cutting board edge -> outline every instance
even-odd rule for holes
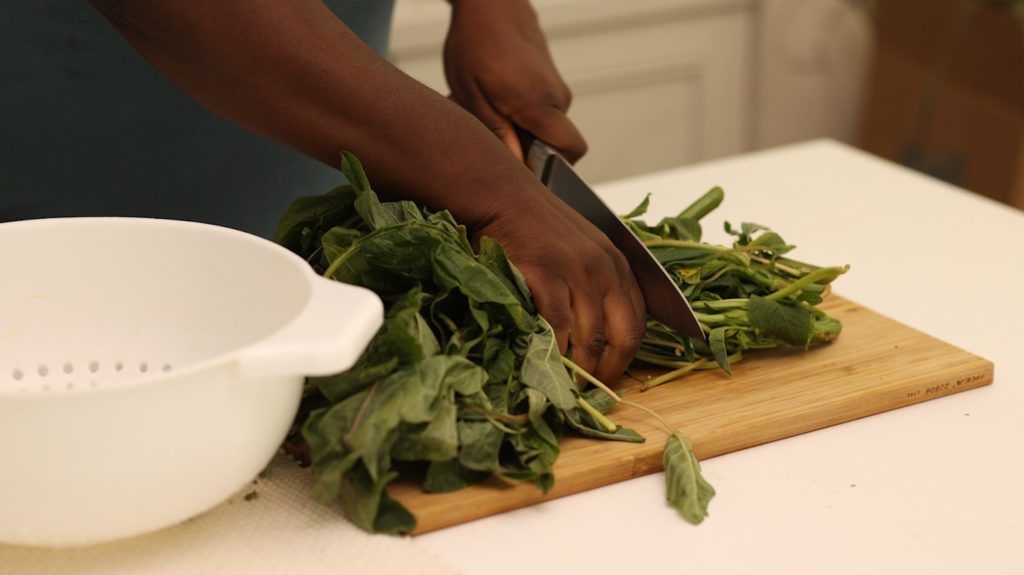
[[[975,365],[947,385],[943,383],[932,384],[922,389],[916,384],[879,394],[861,408],[842,412],[839,418],[829,411],[811,410],[799,415],[809,417],[797,425],[793,425],[794,416],[788,416],[789,427],[774,434],[753,436],[747,438],[731,435],[728,445],[716,445],[714,440],[705,440],[695,447],[699,459],[703,460],[834,426],[874,415],[989,385],[994,382],[994,363],[971,353],[975,360]],[[472,512],[457,514],[431,514],[432,520],[423,523],[417,517],[417,528],[410,534],[418,535],[473,521],[478,519],[616,483],[621,481],[662,471],[660,449],[656,452],[641,454],[622,461],[621,469],[629,468],[625,476],[620,472],[592,476],[592,481],[574,482],[569,486],[560,486],[557,478],[554,490],[544,495],[532,484],[514,483],[501,479],[492,480],[491,484],[501,487],[475,486],[468,489],[475,490],[498,488],[506,491],[503,504]],[[904,396],[895,400],[887,398],[900,393]],[[416,516],[415,509],[409,509]]]

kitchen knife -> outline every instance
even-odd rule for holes
[[[522,130],[517,130],[523,149],[526,164],[550,190],[605,234],[627,259],[644,297],[648,314],[679,333],[696,338],[705,339],[705,335],[688,302],[676,284],[653,255],[632,231],[591,189],[575,172],[570,165],[558,152],[542,141]]]

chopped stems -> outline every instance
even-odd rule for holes
[[[584,370],[569,359],[562,356],[562,363],[567,367],[575,374],[579,375],[605,393],[617,403],[639,409],[654,418],[665,427],[669,434],[682,435],[676,428],[656,412],[645,406],[622,398],[605,384]]]
[[[686,366],[684,366],[641,383],[641,390],[647,390],[680,377],[690,372],[703,366],[708,361],[702,358]]]

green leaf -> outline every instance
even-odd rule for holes
[[[335,226],[323,234],[320,242],[323,249],[323,253],[324,259],[327,265],[337,258],[342,256],[351,246],[363,236],[363,233],[358,230],[339,226]]]
[[[467,468],[479,471],[496,472],[501,470],[499,459],[499,451],[504,436],[503,432],[488,421],[459,421],[458,426],[458,432],[460,447],[458,458],[460,464]]]
[[[412,532],[416,526],[415,518],[402,504],[391,498],[386,490],[381,492],[378,508],[378,512],[373,524],[373,532],[385,534],[406,534]]]
[[[641,202],[638,206],[622,217],[625,219],[630,219],[639,217],[643,215],[647,212],[649,206],[650,200],[650,194],[648,193]]]
[[[532,295],[521,272],[508,260],[500,243],[488,236],[482,236],[479,241],[479,253],[478,258],[481,264],[490,269],[493,274],[506,285],[509,290],[517,295],[520,304],[530,313],[536,313],[532,299]]]
[[[580,416],[567,419],[571,427],[584,436],[598,439],[618,441],[633,443],[642,443],[646,441],[645,437],[633,430],[620,425],[614,432],[608,432],[599,428],[593,423],[583,423]]]
[[[571,410],[576,408],[575,400],[578,393],[576,386],[561,361],[561,354],[557,346],[553,331],[546,321],[540,318],[540,331],[530,334],[528,346],[520,371],[520,380],[524,385],[539,390],[553,405],[562,410]]]
[[[346,473],[342,481],[340,496],[342,508],[347,518],[363,530],[381,533],[406,533],[415,529],[415,519],[403,506],[389,497],[383,489],[397,476],[397,472],[388,472],[375,481],[365,469],[359,466]]]
[[[457,410],[454,402],[444,398],[439,398],[440,405],[433,420],[420,430],[400,433],[391,450],[391,455],[395,460],[416,461],[444,461],[456,457],[458,453]]]
[[[351,186],[340,186],[323,195],[303,197],[294,200],[280,219],[274,237],[274,241],[305,258],[309,257],[313,249],[318,246],[322,235],[328,230],[351,218],[355,196]]]
[[[593,387],[581,393],[584,399],[593,407],[603,414],[608,413],[618,402],[602,390],[594,387]]]
[[[485,341],[482,362],[488,374],[489,381],[494,383],[507,381],[514,373],[516,360],[516,356],[506,340],[498,337],[490,337]]]
[[[772,231],[766,231],[750,242],[750,245],[763,247],[772,252],[773,256],[779,256],[793,250],[795,246],[787,244],[780,235]]]
[[[549,444],[555,447],[557,453],[558,438],[545,420],[544,415],[548,408],[549,404],[544,394],[537,390],[532,388],[528,388],[524,390],[528,400],[528,417],[534,429],[538,436]]]
[[[668,501],[687,522],[695,525],[701,523],[708,513],[708,506],[716,491],[702,476],[699,463],[687,439],[680,434],[674,432],[667,438],[663,459],[666,476],[666,492]]]
[[[811,312],[804,308],[770,300],[760,296],[754,295],[750,298],[748,313],[751,324],[765,336],[781,340],[792,345],[805,346],[810,342],[812,336],[813,318]]]
[[[731,369],[728,357],[729,355],[726,342],[727,332],[728,328],[724,327],[719,327],[711,330],[709,337],[709,345],[714,358],[727,374],[731,374]]]
[[[476,483],[480,483],[491,476],[491,472],[474,470],[463,466],[458,459],[452,459],[447,461],[433,462],[429,465],[423,485],[424,490],[429,493],[442,493],[455,491]]]
[[[371,187],[360,161],[351,152],[345,151],[341,151],[341,163],[340,170],[345,177],[356,192],[367,192],[372,191]]]

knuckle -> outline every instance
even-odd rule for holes
[[[556,331],[560,331],[564,329],[568,329],[571,324],[571,317],[568,310],[558,309],[554,309],[552,310],[544,310],[541,314],[544,318],[552,327]]]
[[[597,356],[601,354],[609,343],[603,333],[594,331],[587,334],[581,344],[584,351],[593,356]]]
[[[638,351],[642,342],[644,335],[644,331],[636,327],[625,330],[617,339],[616,345],[631,357]]]

